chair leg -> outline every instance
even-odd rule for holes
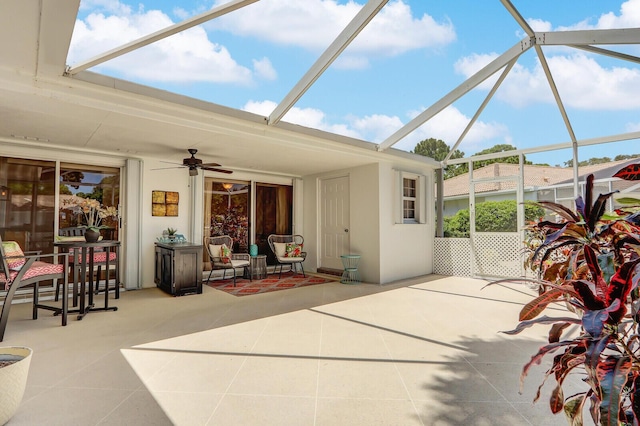
[[[300,263],[301,269],[303,276],[303,277],[307,278],[306,277],[304,270],[303,265],[304,264]]]
[[[280,264],[280,266],[279,279],[280,279],[282,274],[282,270],[283,264]]]
[[[4,303],[0,315],[0,341],[2,343],[6,327],[8,321],[9,313],[11,306],[12,300],[16,291],[16,286],[11,286],[8,291],[5,297]]]
[[[66,326],[67,325],[68,303],[68,292],[69,288],[68,283],[68,275],[64,275],[66,276],[62,279],[63,283],[63,289],[62,312],[62,326]]]
[[[39,290],[39,282],[35,282],[33,286],[33,298],[32,315],[32,319],[35,320],[38,318]]]
[[[58,280],[57,279],[56,284],[55,299],[53,300],[58,301],[59,299],[60,285],[60,281]]]
[[[94,294],[99,294],[100,288],[100,287],[101,266],[100,264],[98,267],[97,274],[95,282],[96,282],[96,287],[94,291]],[[105,286],[105,291],[109,292],[108,283],[108,270],[106,271]]]
[[[209,276],[208,276],[207,281],[208,283],[211,279],[212,273],[213,273],[213,269],[211,269],[210,272]]]
[[[236,272],[235,268],[232,269],[233,277],[233,286],[236,287]]]

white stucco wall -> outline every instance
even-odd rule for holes
[[[350,187],[350,236],[351,252],[362,255],[358,266],[363,282],[384,284],[403,279],[432,273],[433,267],[432,253],[433,247],[435,204],[432,191],[433,173],[429,168],[405,170],[427,176],[426,194],[427,224],[395,224],[394,209],[397,203],[394,170],[403,168],[390,163],[376,163],[356,168],[322,175],[305,177],[304,182],[305,248],[309,254],[305,266],[314,270],[318,268],[319,256],[317,252],[319,233],[319,206],[318,183],[321,178],[348,176]]]
[[[379,175],[380,195],[379,209],[380,213],[379,233],[380,239],[380,283],[384,284],[403,279],[429,274],[433,272],[433,250],[435,211],[435,200],[433,192],[433,171],[427,168],[419,169],[408,169],[401,165],[383,164],[380,167]],[[427,179],[425,187],[426,223],[398,224],[395,219],[395,208],[398,201],[396,195],[399,188],[395,188],[396,183],[395,170],[425,175]]]
[[[189,186],[190,178],[186,169],[181,167],[168,169],[171,165],[152,159],[145,159],[143,165],[143,179],[141,223],[141,233],[143,241],[141,245],[142,255],[142,279],[141,288],[154,287],[155,247],[156,238],[161,236],[163,231],[169,227],[177,229],[179,233],[189,238],[191,196]],[[157,216],[152,216],[152,190],[169,191],[179,192],[179,212],[177,217]],[[166,168],[160,171],[152,169]]]
[[[349,187],[350,219],[349,232],[351,253],[361,255],[359,270],[362,280],[366,282],[379,283],[379,277],[378,210],[378,167],[376,163],[352,169],[336,171],[327,174],[308,176],[303,179],[304,201],[304,226],[305,248],[308,254],[305,264],[306,269],[314,271],[319,267],[319,255],[318,251],[320,235],[320,198],[318,193],[320,180],[330,178],[345,176],[349,178]]]

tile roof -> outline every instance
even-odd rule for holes
[[[524,165],[524,187],[545,187],[560,184],[573,182],[573,169],[539,165]],[[581,182],[590,174],[594,174],[596,179],[604,179],[612,177],[618,170],[629,164],[636,163],[640,160],[640,156],[635,158],[579,167],[579,178]],[[519,175],[519,164],[494,163],[473,171],[474,180],[498,177],[515,176]],[[465,173],[444,181],[444,196],[449,197],[465,195],[469,194],[469,174]],[[515,189],[515,181],[507,181],[503,182],[491,182],[475,184],[475,193],[495,192]]]
[[[572,179],[573,173],[572,169],[538,165],[524,165],[524,187],[537,187],[550,186],[568,179]],[[494,163],[473,171],[473,175],[474,179],[486,179],[494,177],[518,176],[519,172],[519,165],[515,164],[499,163]],[[447,197],[465,195],[469,193],[469,175],[466,173],[444,181],[444,196]],[[504,182],[491,182],[476,184],[475,191],[477,193],[510,190],[515,189],[516,181],[506,181]]]

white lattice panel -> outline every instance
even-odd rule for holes
[[[473,271],[475,276],[496,277],[518,277],[522,276],[522,249],[519,234],[515,233],[476,233],[471,241],[473,264]]]
[[[471,246],[470,239],[466,238],[435,238],[434,243],[434,253],[433,257],[434,269],[435,274],[451,276],[465,276],[469,277],[472,275],[471,264]]]

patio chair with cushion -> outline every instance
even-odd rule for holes
[[[225,235],[223,236],[204,237],[204,245],[208,252],[211,267],[211,271],[207,280],[209,281],[214,270],[223,270],[223,279],[225,279],[227,269],[232,271],[234,287],[236,286],[236,270],[242,268],[245,276],[248,276],[251,281],[250,264],[250,255],[247,253],[232,253],[233,241],[231,237]]]
[[[303,251],[304,238],[300,235],[281,235],[271,234],[268,238],[269,245],[276,258],[277,263],[275,267],[280,266],[279,278],[281,278],[283,265],[289,265],[292,272],[296,273],[296,265],[300,265],[303,276],[307,277],[304,272],[303,263],[306,258],[306,252]]]
[[[68,254],[64,253],[42,255],[38,254],[32,255],[26,255],[16,241],[3,242],[0,238],[0,290],[6,291],[5,297],[0,316],[0,341],[2,341],[8,320],[12,300],[17,290],[33,284],[33,304],[32,319],[37,319],[39,309],[54,311],[54,315],[61,314],[63,327],[67,325],[68,283]],[[57,307],[40,304],[38,299],[39,295],[39,283],[46,280],[63,280],[63,295],[61,307]],[[57,264],[41,261],[45,258],[57,259]]]

